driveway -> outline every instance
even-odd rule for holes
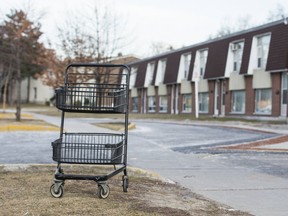
[[[278,215],[287,215],[288,209],[287,203],[288,201],[288,162],[287,153],[283,152],[274,153],[257,151],[241,151],[219,150],[214,147],[221,145],[236,144],[254,141],[258,139],[267,139],[278,135],[277,134],[265,133],[253,130],[241,130],[231,127],[167,124],[152,122],[136,122],[137,129],[130,132],[130,144],[129,148],[130,163],[136,166],[154,171],[192,190],[209,198],[255,215],[267,216]]]

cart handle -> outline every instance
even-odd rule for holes
[[[115,68],[119,67],[117,68],[123,68],[127,69],[126,75],[128,76],[128,80],[130,80],[130,71],[131,73],[130,67],[124,64],[107,64],[91,63],[73,63],[69,64],[66,68],[65,73],[65,82],[66,84],[66,79],[68,75],[68,72],[69,68],[74,67],[92,67],[107,68],[111,67]],[[122,70],[122,74],[124,71],[126,70]]]
[[[124,64],[106,64],[90,63],[73,63],[69,64],[66,68],[66,73],[70,67],[116,67],[114,68],[119,67],[123,67],[127,69],[129,73],[130,71],[130,67]]]

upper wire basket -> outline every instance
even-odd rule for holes
[[[56,107],[61,110],[75,112],[95,112],[118,113],[123,113],[127,111],[128,89],[128,73],[121,72],[121,70],[116,70],[115,68],[103,67],[69,67],[65,74],[65,85],[55,90],[56,96]]]

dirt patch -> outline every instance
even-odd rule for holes
[[[243,144],[236,145],[230,146],[220,147],[216,149],[220,149],[239,150],[255,150],[260,151],[258,150],[267,151],[284,152],[282,151],[288,152],[288,149],[281,149],[273,148],[273,145],[285,142],[288,142],[288,136],[287,135],[281,136],[269,139],[259,141]],[[269,149],[264,147],[268,145],[270,145]]]
[[[96,194],[97,186],[95,182],[91,181],[65,181],[64,197],[60,198],[53,198],[50,194],[49,189],[52,182],[55,166],[42,166],[13,166],[8,167],[0,166],[0,215],[59,215],[63,216],[68,215],[134,215],[205,215],[209,216],[220,215],[238,215],[245,216],[250,214],[237,211],[228,207],[204,198],[178,185],[165,182],[149,177],[144,173],[139,171],[129,171],[130,181],[128,193],[123,192],[122,187],[121,174],[109,180],[110,194],[107,199],[99,199]],[[72,166],[63,167],[67,173],[74,172],[96,172],[95,167]],[[108,172],[103,168],[97,168],[98,172]]]
[[[102,127],[108,129],[118,131],[124,130],[125,126],[125,123],[123,122],[119,122],[115,121],[117,122],[100,123],[95,123],[91,124],[99,127]],[[128,123],[128,130],[131,130],[136,128],[136,125],[133,123]]]

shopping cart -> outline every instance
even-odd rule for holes
[[[101,198],[108,198],[110,191],[107,180],[123,171],[122,181],[123,191],[127,193],[129,182],[127,171],[127,140],[128,134],[129,80],[130,68],[125,65],[99,64],[81,64],[71,64],[66,68],[65,75],[64,86],[60,88],[56,89],[56,107],[62,111],[60,134],[60,138],[56,139],[52,144],[53,152],[53,160],[58,163],[54,177],[54,182],[50,189],[51,195],[56,198],[62,197],[64,192],[64,180],[92,180],[96,182],[98,186],[98,196]],[[119,113],[124,115],[124,130],[117,133],[86,133],[64,132],[65,112],[94,113]],[[63,168],[61,167],[61,163],[74,164],[114,165],[114,169],[110,174],[100,175],[64,174]]]

